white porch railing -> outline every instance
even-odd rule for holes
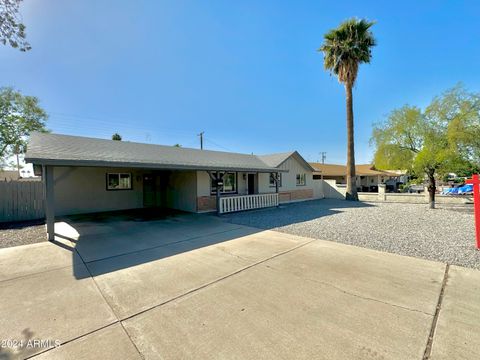
[[[237,196],[226,196],[220,198],[219,209],[219,214],[262,208],[278,206],[278,193],[270,193],[266,194],[241,195]]]

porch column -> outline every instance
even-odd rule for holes
[[[279,192],[279,184],[280,176],[278,172],[276,173],[275,174],[275,188],[277,196],[277,207],[281,206],[280,205]]]
[[[217,171],[215,175],[216,187],[216,210],[217,214],[220,214],[220,191],[219,182],[220,184],[219,176],[219,172]]]
[[[225,175],[220,175],[220,173],[218,170],[216,173],[216,190],[217,188],[216,195],[216,202],[217,214],[220,214],[220,200],[221,194],[220,194],[223,189],[223,176]],[[223,174],[227,173],[224,170]]]
[[[276,192],[278,195],[279,191],[279,183],[278,185],[279,179],[279,173],[277,173],[279,172],[275,173],[276,178],[275,179],[275,184]]]
[[[45,211],[47,228],[48,240],[53,242],[54,238],[54,224],[55,220],[54,205],[54,170],[53,166],[44,166],[45,186]]]
[[[216,186],[216,210],[218,215],[220,212],[220,192],[223,188],[223,176],[220,177],[220,173],[221,172],[217,171],[214,173],[210,171],[207,171],[213,183],[214,182]]]

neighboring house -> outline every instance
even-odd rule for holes
[[[19,174],[17,170],[0,170],[0,181],[10,181],[19,180],[20,178]]]
[[[46,199],[47,229],[50,225],[49,237],[52,233],[54,215],[62,215],[152,207],[163,207],[192,212],[214,211],[225,212],[272,206],[281,202],[310,199],[314,197],[313,182],[313,168],[296,152],[261,156],[119,141],[44,133],[33,133],[30,138],[25,160],[34,164],[36,169],[42,168],[46,186]]]
[[[33,172],[33,169],[28,168],[24,168],[20,170],[20,174],[19,176],[19,171],[15,170],[0,170],[0,181],[9,181],[30,180],[39,180],[40,182],[41,178],[40,177],[36,177]]]
[[[360,165],[356,165],[356,186],[358,191],[371,192],[377,192],[379,184],[385,184],[390,191],[396,191],[399,184],[403,182],[402,174],[397,172],[389,171],[376,170],[372,164],[362,164]],[[316,170],[313,175],[314,179],[335,180],[337,184],[346,184],[346,178],[347,170],[345,165],[314,163],[309,163]]]

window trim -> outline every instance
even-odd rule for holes
[[[306,186],[307,184],[306,173],[300,173],[296,174],[296,186]],[[303,183],[299,183],[299,177],[301,180],[303,175]]]
[[[106,173],[106,191],[124,191],[133,190],[133,174],[130,172],[113,172],[111,173]],[[130,178],[130,187],[128,188],[117,188],[117,189],[109,187],[109,175],[118,175],[119,185],[120,183],[120,175],[128,175]]]
[[[269,186],[271,188],[276,188],[276,185],[274,181],[273,183],[273,185],[270,181],[272,178],[272,174],[277,174],[275,173],[269,173]],[[282,187],[282,173],[279,172],[278,174],[279,178],[279,182],[278,186],[279,188]]]
[[[223,172],[224,171],[218,173],[222,173],[226,174],[230,173],[234,174],[235,177],[234,184],[235,189],[232,191],[224,191],[220,192],[220,195],[224,194],[229,195],[234,194],[238,194],[238,172],[231,171],[227,171]],[[210,179],[210,195],[214,196],[218,195],[217,194],[216,188],[214,192],[213,187],[213,181],[214,180]]]

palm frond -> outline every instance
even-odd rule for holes
[[[331,30],[324,35],[324,42],[318,50],[324,53],[324,68],[337,76],[340,82],[354,84],[358,73],[358,68],[361,63],[369,63],[372,55],[371,52],[372,47],[376,45],[376,41],[370,29],[375,23],[362,19],[352,18],[344,22],[337,28]]]

